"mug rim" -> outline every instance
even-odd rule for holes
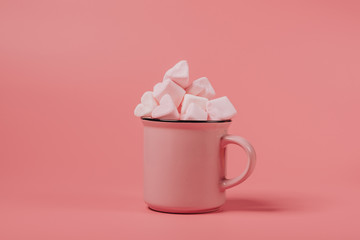
[[[233,121],[231,119],[223,120],[166,120],[154,118],[141,117],[142,120],[158,122],[162,122],[179,123],[220,123],[229,122]]]

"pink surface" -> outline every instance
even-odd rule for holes
[[[359,214],[360,152],[359,148],[360,56],[359,3],[354,1],[226,1],[222,3],[203,1],[2,1],[0,11],[0,239],[182,239],[188,238],[213,239],[225,238],[230,239],[359,239],[358,218]],[[238,111],[229,132],[246,138],[255,146],[258,160],[253,176],[238,187],[228,191],[228,199],[223,211],[204,215],[174,215],[157,213],[147,209],[142,199],[142,123],[132,115],[134,108],[140,101],[141,94],[163,79],[163,73],[181,59],[189,60],[191,80],[204,76],[208,77],[219,96],[227,95]],[[244,153],[236,147],[230,147],[228,177],[239,175],[241,164],[238,158],[246,159]]]

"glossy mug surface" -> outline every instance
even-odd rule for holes
[[[255,165],[255,152],[253,148],[244,138],[227,134],[227,130],[232,121],[172,121],[141,118],[144,125],[144,199],[146,203],[151,209],[164,212],[179,213],[197,213],[214,211],[220,208],[225,202],[225,190],[242,182],[252,173]],[[227,144],[235,144],[240,146],[246,151],[248,158],[247,166],[241,175],[232,179],[226,179],[225,174],[225,150]]]

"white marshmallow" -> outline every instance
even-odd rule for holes
[[[196,80],[194,80],[190,87],[189,87],[186,89],[187,93],[211,99],[215,96],[215,91],[208,79],[205,77],[203,77]]]
[[[183,61],[180,61],[167,71],[164,76],[163,80],[165,80],[169,79],[173,81],[183,88],[187,88],[189,85],[189,69],[188,64],[186,60],[181,60]]]
[[[185,94],[185,95],[182,102],[181,110],[181,114],[185,114],[187,110],[187,109],[191,103],[193,103],[197,105],[202,109],[205,111],[206,109],[206,105],[208,101],[208,99],[203,97],[196,96],[189,94]]]
[[[138,117],[150,117],[153,109],[152,109],[149,107],[144,105],[144,104],[141,103],[137,105],[134,111],[134,115]]]
[[[209,119],[212,120],[225,120],[230,119],[234,116],[235,116],[237,112],[236,110],[230,101],[226,96],[208,101],[206,108],[209,115]]]
[[[190,103],[190,104],[187,109],[186,113],[183,115],[181,115],[181,120],[201,120],[206,121],[208,117],[208,113],[198,105],[194,103]]]
[[[160,101],[160,105],[157,106],[152,112],[152,117],[154,118],[163,119],[174,120],[178,120],[179,118],[179,113],[170,95],[169,94],[165,94],[161,99]]]
[[[167,94],[169,94],[171,97],[176,107],[178,107],[180,104],[185,94],[185,90],[181,87],[172,81],[170,80],[165,80],[165,81],[159,84],[156,84],[154,87],[153,95],[159,102],[163,96]]]
[[[150,91],[148,91],[144,93],[141,98],[141,103],[137,105],[134,111],[134,115],[138,117],[147,117],[151,116],[151,113],[153,110],[158,104],[153,96],[153,93]]]
[[[153,92],[159,92],[160,88],[161,90],[161,85],[164,83],[160,82],[156,84],[155,84],[153,88]]]
[[[154,92],[149,91],[145,92],[141,98],[141,103],[150,108],[153,110],[158,104],[153,95],[153,93]]]

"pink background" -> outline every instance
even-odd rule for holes
[[[359,209],[360,157],[359,143],[360,131],[360,16],[360,5],[357,1],[2,1],[0,2],[0,239],[145,239],[226,239],[360,239],[360,232],[358,226]],[[258,155],[258,164],[252,177],[239,186],[228,191],[228,200],[222,212],[203,215],[180,215],[162,214],[148,210],[142,200],[142,124],[132,113],[142,93],[161,80],[165,71],[181,59],[189,60],[191,79],[208,76],[219,96],[228,95],[238,110],[230,130],[252,141]],[[244,153],[236,147],[230,147],[228,176],[240,174]]]

